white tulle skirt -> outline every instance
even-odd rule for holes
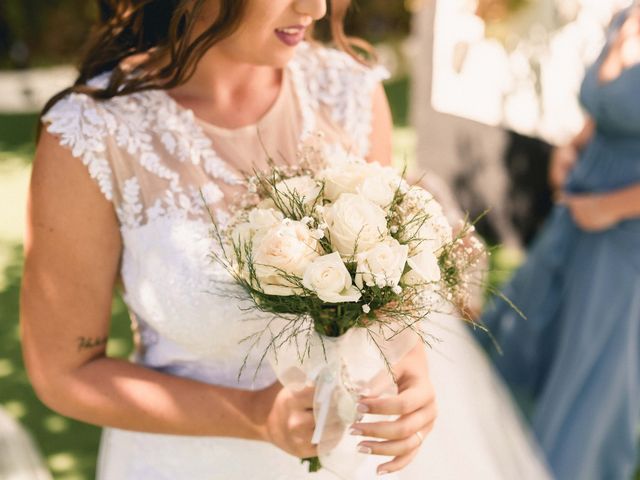
[[[420,453],[411,465],[398,474],[384,478],[400,480],[543,480],[551,478],[532,439],[511,398],[484,355],[460,320],[441,314],[430,321],[430,332],[441,340],[428,349],[430,371],[437,392],[439,415],[434,431],[426,438]],[[200,438],[136,433],[106,428],[103,434],[98,470],[98,480],[197,480],[299,480],[303,479],[338,480],[327,470],[310,475],[299,461],[267,443],[225,438]],[[375,468],[386,459],[372,456],[354,480],[370,480],[376,478]]]
[[[425,439],[422,452],[406,470],[402,479],[454,480],[465,479],[488,480],[543,480],[552,478],[539,450],[507,389],[462,321],[441,314],[432,319],[430,331],[441,341],[432,345],[428,352],[432,381],[436,389],[439,415],[432,433]]]
[[[0,408],[0,479],[5,480],[51,480],[51,477],[38,451],[31,438],[21,426],[16,422],[6,413]]]

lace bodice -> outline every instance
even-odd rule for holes
[[[161,90],[146,91],[99,102],[81,94],[71,94],[59,101],[43,118],[48,130],[84,164],[106,198],[113,203],[120,226],[123,242],[121,269],[125,300],[140,334],[140,348],[135,360],[153,368],[217,384],[245,388],[262,388],[275,380],[273,373],[265,366],[255,378],[252,373],[236,379],[249,347],[242,339],[260,330],[265,319],[243,310],[239,294],[226,272],[211,260],[209,254],[215,244],[210,235],[211,225],[200,191],[221,224],[226,220],[226,205],[243,189],[241,172],[266,164],[265,148],[273,157],[294,160],[299,147],[314,131],[322,131],[328,143],[363,156],[368,153],[372,111],[372,94],[376,85],[386,74],[383,68],[367,68],[342,52],[303,43],[284,72],[281,92],[271,110],[255,125],[234,130],[226,130],[200,120]],[[258,351],[248,362],[246,372],[256,371]],[[107,83],[108,73],[91,80],[94,85]]]

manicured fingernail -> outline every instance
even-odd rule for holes
[[[366,413],[370,410],[368,406],[364,404],[360,403],[358,403],[357,406],[357,411],[361,413]]]
[[[379,471],[378,471],[377,475],[380,476],[386,475],[390,473],[390,472],[383,470]]]
[[[351,436],[352,435],[354,436],[358,436],[362,435],[363,432],[360,430],[356,428],[351,428],[349,432]]]
[[[365,454],[370,454],[372,453],[372,449],[369,447],[363,446],[359,446],[358,449],[359,452]]]

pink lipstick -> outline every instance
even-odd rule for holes
[[[292,26],[276,29],[275,32],[276,36],[285,44],[292,47],[297,45],[304,40],[305,33],[306,31],[306,27],[301,25]]]

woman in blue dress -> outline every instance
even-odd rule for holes
[[[491,302],[482,318],[504,351],[502,355],[495,353],[495,364],[520,398],[530,403],[533,428],[558,480],[620,480],[631,479],[637,465],[640,425],[640,5],[637,3],[614,18],[603,53],[586,74],[581,91],[581,100],[590,117],[584,129],[571,144],[556,151],[551,167],[551,182],[559,185],[558,204],[546,226],[534,244],[527,261],[504,290],[505,294],[528,318],[524,321],[505,300]]]

